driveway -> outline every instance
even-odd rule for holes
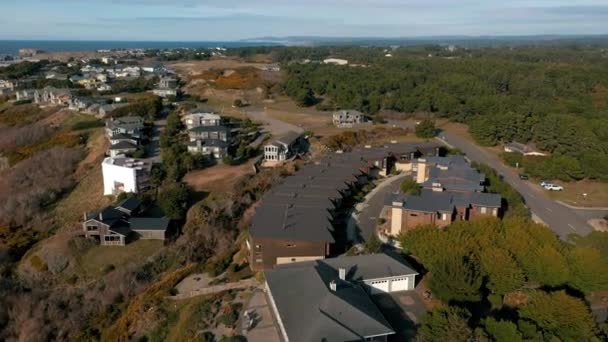
[[[535,216],[551,228],[561,238],[565,240],[569,234],[575,233],[583,236],[588,234],[594,229],[586,222],[592,214],[601,214],[602,211],[593,211],[575,210],[559,204],[553,200],[548,198],[541,192],[534,188],[538,185],[519,179],[517,172],[505,166],[501,160],[496,156],[486,151],[468,140],[450,132],[444,132],[440,135],[444,136],[447,143],[461,150],[472,160],[486,164],[493,168],[516,190],[523,196],[527,205]]]
[[[155,120],[153,125],[149,144],[146,146],[147,152],[148,157],[146,159],[154,163],[161,163],[162,161],[161,155],[160,140],[160,136],[166,127],[167,121],[166,119],[158,119],[160,120]]]
[[[410,341],[414,339],[416,332],[416,325],[426,312],[426,308],[420,295],[415,291],[406,291],[402,292],[380,294],[372,296],[372,299],[380,309],[388,321],[395,330],[396,334],[389,337],[388,341]]]
[[[348,225],[349,239],[356,241],[363,242],[369,238],[374,232],[377,224],[378,216],[381,212],[384,206],[385,197],[389,194],[399,191],[400,185],[403,180],[411,174],[403,173],[389,178],[388,178],[381,183],[369,193],[366,196],[364,201],[356,205],[354,211],[349,219]]]

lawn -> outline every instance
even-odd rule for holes
[[[559,183],[564,187],[564,191],[546,191],[551,198],[562,201],[570,205],[588,207],[608,207],[608,183],[602,182],[583,180],[583,181],[564,183]],[[582,195],[586,193],[586,197]]]
[[[123,246],[105,246],[97,245],[85,252],[80,258],[79,263],[84,275],[89,278],[96,278],[116,267],[132,262],[136,263],[140,263],[161,249],[163,245],[163,241],[153,240],[138,240]]]

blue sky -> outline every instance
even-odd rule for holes
[[[266,36],[272,36],[409,37],[439,35],[508,35],[553,34],[593,34],[608,33],[608,0],[602,0],[415,0],[308,0],[304,1],[282,0],[80,0],[0,0],[0,39],[79,39],[102,40],[161,40],[184,41],[231,40]]]

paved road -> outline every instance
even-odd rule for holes
[[[543,193],[538,191],[537,185],[519,179],[517,172],[505,166],[499,158],[464,138],[458,136],[449,132],[444,132],[440,135],[444,136],[447,143],[463,151],[471,160],[480,162],[488,165],[493,168],[524,197],[526,204],[535,215],[552,229],[557,234],[565,240],[569,234],[576,233],[582,235],[586,235],[592,231],[592,227],[586,224],[591,215],[600,214],[602,211],[581,211],[568,208],[557,203],[553,200],[546,197]]]
[[[349,231],[353,232],[355,236],[349,236],[352,240],[363,242],[368,239],[375,230],[378,217],[383,209],[384,205],[384,200],[387,195],[398,191],[402,180],[410,175],[405,173],[387,179],[376,187],[370,193],[366,195],[365,200],[355,206],[355,210],[349,221]]]

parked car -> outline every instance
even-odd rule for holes
[[[554,184],[547,184],[545,187],[545,189],[552,191],[562,191],[563,189],[564,188],[560,185]]]
[[[525,173],[520,173],[519,176],[520,179],[523,180],[527,180],[529,179],[529,175]]]
[[[542,180],[540,184],[541,187],[545,187],[550,184],[551,184],[550,181],[546,180]]]

